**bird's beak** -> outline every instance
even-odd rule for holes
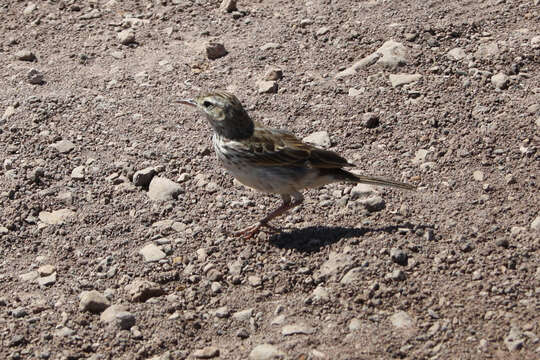
[[[195,106],[196,108],[197,104],[195,101],[196,100],[190,99],[180,99],[178,102],[182,104],[188,105],[191,106]]]

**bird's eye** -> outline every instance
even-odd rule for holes
[[[204,107],[207,108],[211,107],[213,104],[209,101],[204,101],[203,104]]]

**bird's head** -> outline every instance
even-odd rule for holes
[[[233,94],[223,91],[208,93],[204,93],[193,99],[180,100],[180,103],[195,107],[200,111],[205,114],[213,129],[219,134],[231,139],[239,139],[246,138],[252,135],[254,126],[253,122],[238,99]]]

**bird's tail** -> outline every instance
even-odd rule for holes
[[[406,190],[417,191],[417,186],[409,184],[386,179],[378,177],[369,176],[357,175],[345,170],[341,169],[336,169],[339,170],[335,174],[339,180],[357,183],[361,183],[366,184],[380,186],[385,186],[403,189]]]

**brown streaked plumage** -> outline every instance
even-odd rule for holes
[[[237,233],[247,238],[252,237],[263,226],[269,227],[269,221],[302,203],[303,197],[300,191],[307,188],[314,188],[335,182],[363,183],[372,185],[387,186],[408,190],[417,190],[414,185],[398,182],[377,177],[356,175],[342,168],[355,166],[336,153],[312,146],[301,141],[288,131],[269,128],[251,119],[238,99],[232,94],[222,91],[217,91],[212,93],[205,93],[192,100],[180,100],[181,103],[196,107],[205,115],[214,131],[213,144],[217,155],[225,168],[242,184],[262,192],[280,194],[283,201],[282,205],[255,224]]]

